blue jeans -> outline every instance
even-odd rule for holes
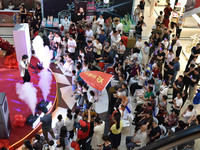
[[[76,84],[72,84],[72,91],[74,92],[77,88]]]
[[[130,149],[135,147],[139,147],[140,146],[135,143],[131,142],[132,136],[127,136],[126,138],[126,142],[127,150],[131,150]]]

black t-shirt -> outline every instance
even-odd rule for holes
[[[157,54],[157,56],[161,57],[162,56],[163,56],[162,63],[164,62],[165,57],[165,53],[164,52],[159,50]]]
[[[140,5],[139,6],[141,10],[144,10],[145,2],[141,1],[140,0]]]
[[[197,75],[193,72],[191,76],[190,81],[190,85],[194,87],[199,81],[199,77],[200,78],[198,73]],[[191,79],[195,79],[196,81],[197,82],[193,82]]]
[[[167,40],[169,36],[168,33],[164,33],[164,35],[163,35],[162,39],[163,41],[166,37]]]
[[[154,38],[154,45],[157,47],[159,43],[160,41],[161,43],[161,38],[160,37],[158,38]]]
[[[189,78],[186,76],[184,76],[183,81],[185,83],[190,82],[190,78]],[[190,71],[190,68],[185,68],[187,69],[183,72],[186,73]],[[193,73],[193,71],[189,73],[188,76],[191,76]]]
[[[193,59],[194,57],[194,55],[199,54],[200,54],[200,49],[196,49],[196,47],[193,47],[191,50],[193,54],[192,53],[190,57]]]
[[[177,79],[175,82],[175,84],[179,90],[183,87],[183,82],[181,81],[180,83]]]
[[[161,129],[160,128],[158,125],[156,128],[153,128],[152,126],[152,130],[150,132],[150,137],[152,137],[156,135],[158,132],[160,135],[155,138],[154,140],[157,139],[159,139],[161,134]]]

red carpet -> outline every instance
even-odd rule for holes
[[[30,110],[24,102],[18,98],[15,87],[16,83],[20,82],[22,83],[23,81],[21,77],[20,78],[20,73],[18,69],[7,69],[1,68],[0,71],[0,92],[5,92],[7,96],[9,109],[10,113],[11,122],[12,126],[11,132],[9,140],[9,145],[11,145],[13,144],[24,137],[25,136],[30,132],[32,131],[32,127],[28,125],[24,125],[26,126],[22,128],[17,127],[13,127],[14,117],[16,115],[23,115],[26,119],[31,113],[31,111]],[[37,74],[33,73],[34,71],[34,69],[29,68],[29,72],[31,76],[31,81],[37,89],[38,90],[37,93],[38,102],[39,102],[43,99],[41,91],[38,86],[38,84],[39,78]],[[51,91],[49,95],[48,96],[48,101],[54,101],[56,96],[56,84],[54,76],[53,79],[51,86]],[[36,63],[39,61],[34,57],[32,57],[31,62],[33,66],[36,66]]]

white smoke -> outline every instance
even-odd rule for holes
[[[40,36],[36,36],[33,41],[32,45],[35,52],[35,56],[39,59],[42,64],[44,69],[39,73],[40,78],[39,85],[40,88],[42,92],[44,100],[46,101],[47,99],[47,97],[50,92],[52,79],[52,75],[51,72],[48,71],[51,61],[51,60],[53,56],[53,51],[48,49],[50,47],[42,45],[44,44],[43,40]]]
[[[32,44],[33,46],[34,52],[35,50],[35,55],[40,61],[43,65],[44,69],[48,69],[50,65],[52,57],[53,57],[53,52],[51,49],[50,51],[48,46],[44,46],[43,44],[44,44],[43,40],[39,35],[35,37]]]
[[[16,83],[16,92],[18,95],[19,99],[23,100],[29,107],[30,108],[33,115],[35,115],[35,110],[37,102],[37,90],[33,85],[33,83],[27,82],[23,83],[25,84]]]
[[[40,78],[39,82],[38,84],[41,90],[42,90],[42,94],[45,101],[47,100],[47,97],[50,92],[52,80],[52,75],[50,71],[46,70],[43,69],[39,74]]]

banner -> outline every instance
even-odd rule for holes
[[[184,18],[190,16],[194,14],[200,13],[200,0],[187,0],[187,2],[185,6],[185,10],[184,14],[182,18]]]
[[[96,7],[94,1],[92,2],[87,2],[86,13],[86,20],[90,22],[92,22],[94,15],[96,11]]]
[[[104,89],[110,81],[112,79],[113,75],[98,71],[85,71],[87,72],[82,72],[81,71],[80,76],[87,84],[100,91],[103,91]]]

